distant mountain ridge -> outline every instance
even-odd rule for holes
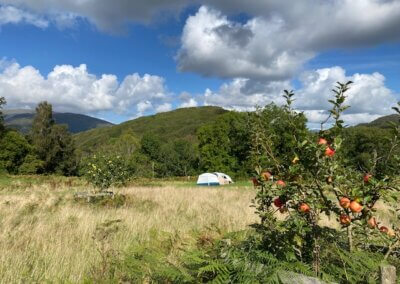
[[[112,126],[113,124],[107,121],[89,116],[81,114],[69,113],[60,113],[56,112],[52,114],[54,119],[57,124],[66,124],[68,128],[71,133],[77,133],[85,131],[92,129],[97,128]],[[33,110],[23,110],[20,109],[16,110],[2,110],[5,115],[5,122],[6,126],[16,129],[20,131],[25,134],[29,132],[32,126],[33,119],[35,114]]]

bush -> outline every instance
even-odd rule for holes
[[[120,185],[125,183],[129,176],[128,173],[125,160],[121,156],[105,155],[95,155],[90,158],[87,164],[85,176],[90,183],[101,191],[105,190],[113,185]]]

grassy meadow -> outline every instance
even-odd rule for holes
[[[87,191],[92,189],[84,180],[76,178],[31,176],[2,176],[0,180],[0,229],[0,283],[60,282],[67,283],[85,282],[89,283],[98,282],[108,277],[114,261],[123,259],[129,251],[139,259],[144,256],[137,252],[149,249],[148,245],[153,246],[157,261],[172,263],[177,262],[184,249],[195,246],[200,242],[206,242],[221,238],[228,233],[246,229],[258,219],[250,205],[255,193],[251,182],[245,181],[222,187],[197,187],[194,180],[139,180],[121,188],[113,188],[115,192],[123,194],[126,198],[122,204],[115,203],[93,204],[75,201],[73,193]],[[378,217],[387,224],[394,220],[389,207],[378,204]],[[337,221],[325,217],[322,221],[326,226],[339,228]],[[157,251],[166,249],[162,255],[157,255]],[[138,276],[144,284],[148,281]],[[113,277],[118,280],[118,276],[113,272]],[[133,269],[132,273],[141,273]],[[147,268],[140,266],[140,271]]]
[[[80,179],[57,177],[15,177],[9,176],[0,178],[0,223],[1,227],[0,240],[0,282],[4,283],[57,281],[68,282],[80,282],[101,274],[105,264],[101,257],[109,253],[121,254],[133,244],[161,238],[159,242],[172,242],[175,248],[171,250],[171,262],[175,252],[179,254],[179,248],[194,243],[200,238],[214,238],[227,232],[245,229],[247,225],[257,220],[253,209],[249,207],[254,192],[249,182],[242,182],[228,187],[196,187],[193,181],[141,181],[123,188],[116,188],[116,192],[123,193],[126,197],[125,205],[113,206],[82,203],[74,201],[74,193],[90,190],[90,186]],[[111,233],[100,229],[108,224],[114,224]]]

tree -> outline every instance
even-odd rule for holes
[[[249,113],[231,112],[223,115],[214,122],[204,126],[199,129],[197,134],[199,142],[200,169],[207,171],[222,171],[231,174],[242,174],[251,170],[248,164],[250,153],[250,134],[248,124]]]
[[[0,168],[4,169],[9,173],[14,174],[18,174],[19,168],[24,162],[25,158],[28,154],[32,152],[32,148],[24,137],[16,131],[11,130],[6,132],[0,140],[1,147],[0,152]]]
[[[67,175],[75,174],[77,168],[76,164],[75,147],[71,136],[66,126],[59,125],[55,125],[52,112],[52,105],[47,102],[42,102],[37,106],[30,137],[35,148],[38,158],[43,161],[43,173],[55,173]]]
[[[4,117],[2,111],[3,106],[6,104],[6,101],[4,97],[0,97],[0,137],[4,134],[5,130],[4,121]]]

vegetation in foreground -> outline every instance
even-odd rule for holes
[[[62,205],[70,206],[63,216],[77,208],[96,211],[99,217],[108,210],[115,213],[122,209],[146,208],[141,228],[147,228],[144,238],[139,235],[117,239],[117,234],[125,228],[125,222],[134,223],[130,216],[103,220],[94,226],[91,235],[98,261],[79,278],[89,282],[155,282],[194,283],[199,282],[234,283],[280,283],[283,277],[290,277],[293,272],[316,276],[325,280],[346,283],[377,282],[379,265],[384,261],[399,266],[399,249],[400,239],[398,198],[399,188],[398,170],[400,126],[393,123],[384,145],[357,160],[348,154],[358,146],[341,147],[347,140],[340,114],[348,107],[344,104],[350,83],[337,85],[330,115],[334,121],[334,127],[319,133],[319,139],[305,128],[305,116],[291,109],[293,93],[285,91],[287,105],[282,107],[270,105],[253,113],[225,116],[219,121],[230,127],[220,129],[218,124],[205,127],[198,132],[200,157],[200,165],[225,165],[236,172],[255,164],[257,176],[252,180],[255,187],[252,203],[260,222],[251,222],[253,228],[232,229],[231,219],[226,220],[222,215],[215,219],[215,213],[226,207],[225,215],[230,215],[229,211],[237,213],[238,207],[224,198],[239,191],[233,202],[239,202],[243,194],[252,195],[250,191],[232,187],[220,188],[164,188],[157,192],[155,187],[145,191],[163,198],[156,201],[138,198],[138,195],[129,193],[130,188],[122,187],[120,192],[104,195],[112,185],[125,186],[129,181],[129,175],[124,174],[129,167],[121,157],[95,156],[89,158],[86,170],[86,178],[100,193],[87,201],[74,197],[56,198],[55,207]],[[166,166],[161,161],[175,161],[160,149],[164,149],[154,136],[144,135],[139,152],[152,166],[153,178],[157,166]],[[49,132],[45,135],[34,127],[30,138],[37,142],[36,154],[53,140],[37,139],[52,137],[53,128],[50,119],[38,120],[41,125],[50,123],[49,127],[41,127]],[[222,197],[209,195],[204,198],[212,207],[201,206],[202,213],[191,215],[191,207],[182,208],[180,201],[184,195],[196,206],[202,203],[198,198],[213,191]],[[21,220],[8,223],[16,228],[40,207],[53,203],[38,199],[37,203],[24,206]],[[147,211],[158,208],[158,203],[168,204],[166,196],[170,197],[174,208],[160,213]],[[55,214],[47,216],[28,221],[31,226],[44,219],[48,222]],[[209,154],[220,146],[224,147],[218,159]],[[43,116],[39,110],[37,118],[45,117],[48,112],[44,103]],[[229,137],[242,137],[241,143],[234,143]],[[194,227],[187,228],[190,219],[196,220]],[[171,222],[166,216],[173,216],[179,223]],[[159,220],[169,223],[167,229],[162,224]],[[173,195],[173,191],[179,191],[179,197]],[[185,193],[192,189],[189,199]],[[211,215],[204,220],[205,212]],[[52,161],[41,158],[50,165]],[[57,210],[46,209],[52,213]],[[399,114],[400,108],[394,107]],[[32,270],[26,275],[32,276]]]

